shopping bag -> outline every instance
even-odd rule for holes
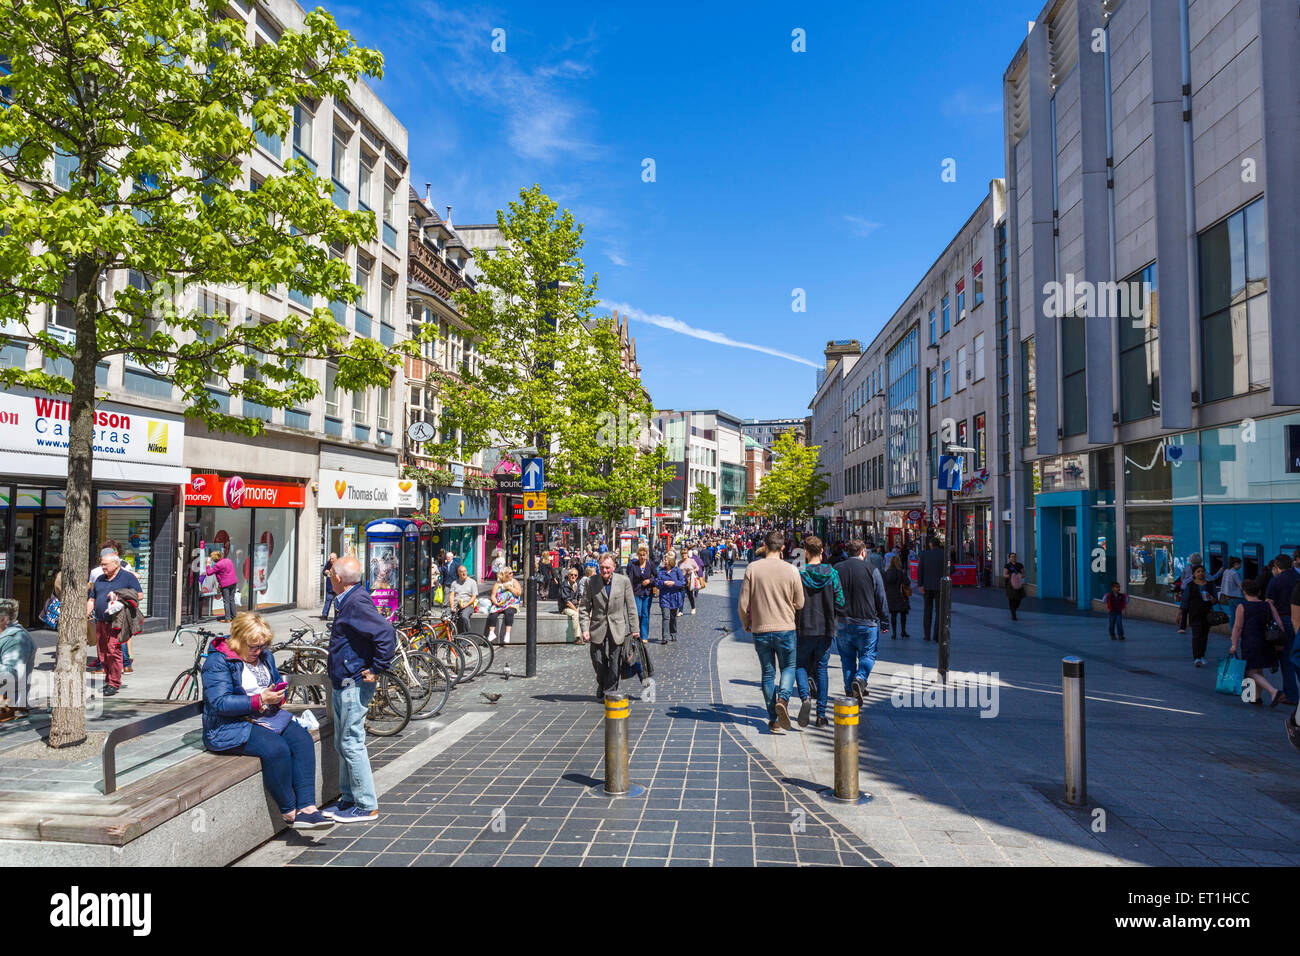
[[[1216,692],[1235,696],[1240,694],[1245,674],[1246,660],[1235,657],[1225,657],[1219,663],[1216,680]]]

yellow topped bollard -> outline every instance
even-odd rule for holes
[[[639,796],[645,792],[645,787],[630,784],[628,771],[629,753],[629,740],[627,720],[630,714],[630,701],[625,693],[605,692],[605,759],[606,777],[603,789],[604,794],[611,797],[628,796]]]
[[[872,800],[872,795],[860,793],[859,780],[859,728],[860,709],[856,698],[846,696],[833,699],[834,739],[834,787],[823,790],[821,795],[838,802],[862,804]]]

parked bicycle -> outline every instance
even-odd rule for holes
[[[368,708],[365,726],[367,734],[384,737],[393,736],[404,730],[411,718],[412,712],[410,691],[403,680],[391,672],[381,672],[376,675],[376,688]]]
[[[201,672],[211,641],[229,636],[193,625],[187,626],[176,627],[172,642],[178,646],[184,646],[183,636],[187,634],[193,638],[196,646],[193,664],[175,678],[167,695],[168,701],[197,701],[201,694]]]

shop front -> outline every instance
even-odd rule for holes
[[[306,504],[307,483],[277,481],[232,474],[194,474],[185,490],[186,522],[186,553],[189,557],[184,583],[184,605],[187,616],[201,620],[225,614],[215,577],[201,575],[200,558],[215,551],[232,560],[236,575],[236,610],[273,610],[297,605],[298,550],[300,517]]]
[[[181,417],[105,402],[96,411],[88,567],[96,566],[100,548],[112,541],[142,584],[146,631],[175,627],[176,529],[180,488],[190,479],[184,465],[184,423]],[[0,594],[18,600],[21,622],[31,629],[45,626],[36,619],[52,593],[55,575],[62,564],[66,505],[68,404],[61,399],[8,391],[0,396],[0,513]]]
[[[418,511],[424,501],[418,486],[413,480],[399,479],[395,473],[378,475],[321,468],[318,480],[318,506],[321,518],[323,558],[333,553],[341,557],[349,554],[361,558],[366,554],[366,525],[372,522]]]
[[[492,517],[489,494],[441,487],[433,489],[428,508],[430,517],[441,517],[443,524],[433,530],[435,551],[450,551],[466,566],[472,578],[482,581],[491,557],[485,548],[487,527]]]

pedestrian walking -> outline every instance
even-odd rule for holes
[[[1291,557],[1280,553],[1270,562],[1274,572],[1264,593],[1265,599],[1275,608],[1281,619],[1283,641],[1281,653],[1282,689],[1286,701],[1293,702],[1300,698],[1300,687],[1297,680],[1297,665],[1294,657],[1296,633],[1293,621],[1293,595],[1300,584],[1300,573],[1295,570]]]
[[[628,563],[626,572],[631,582],[638,612],[640,637],[643,642],[648,639],[654,587],[657,576],[657,567],[651,562],[647,545],[643,544],[638,547],[635,558]]]
[[[1008,560],[1003,569],[1004,585],[1012,620],[1018,620],[1017,613],[1019,607],[1025,596],[1025,569],[1023,564],[1018,561],[1016,553],[1012,552],[1008,556]]]
[[[1127,595],[1123,594],[1118,581],[1112,581],[1105,601],[1108,614],[1108,632],[1111,640],[1125,641],[1123,617],[1128,601]]]
[[[838,568],[845,601],[836,637],[836,645],[840,658],[846,695],[856,696],[860,707],[865,702],[869,677],[875,662],[880,631],[889,631],[888,606],[882,577],[864,558],[865,544],[859,539],[852,539],[848,546],[848,558]]]
[[[220,550],[213,550],[209,556],[209,561],[204,573],[205,577],[215,576],[223,600],[224,622],[228,625],[232,622],[236,614],[235,592],[237,584],[237,575],[233,561]]]
[[[325,582],[325,602],[320,617],[323,620],[327,620],[334,601],[334,595],[330,575],[333,564],[337,557],[337,553],[331,552],[322,570],[322,574]]]
[[[829,694],[829,656],[836,632],[836,613],[844,608],[845,600],[837,567],[823,563],[823,545],[819,538],[811,537],[805,543],[806,565],[799,572],[804,592],[804,603],[796,615],[796,682],[801,700],[797,721],[802,728],[809,725],[812,701],[817,702],[816,720],[819,727],[827,725],[826,711]]]
[[[911,594],[910,579],[897,555],[890,559],[889,567],[882,576],[890,618],[890,631],[891,639],[906,639],[910,637],[906,630],[907,618],[910,608],[910,598]],[[874,572],[879,573],[874,563],[869,562]]]
[[[676,564],[676,553],[670,550],[664,557],[663,562],[657,573],[656,585],[661,613],[661,642],[666,645],[670,639],[675,641],[677,632],[677,617],[682,608],[687,587],[686,579]]]
[[[780,531],[770,531],[765,538],[766,553],[763,559],[750,565],[745,574],[738,603],[738,613],[744,631],[752,635],[761,666],[763,693],[769,719],[769,730],[774,733],[779,729],[789,730],[788,701],[794,688],[796,644],[796,613],[804,604],[803,584],[796,569],[782,559],[784,536]]]
[[[682,562],[681,569],[686,579],[685,599],[690,602],[690,615],[696,615],[696,593],[704,584],[695,553],[692,549]]]
[[[379,614],[368,591],[362,583],[362,567],[355,555],[349,554],[336,561],[332,570],[332,581],[335,593],[335,620],[330,632],[327,666],[333,689],[332,702],[335,747],[337,752],[340,799],[321,811],[337,823],[373,822],[379,818],[378,805],[366,743],[365,719],[376,688],[377,675],[391,666],[397,648],[394,626]]]
[[[1238,557],[1230,557],[1227,568],[1222,571],[1220,594],[1221,601],[1227,605],[1230,620],[1236,620],[1236,607],[1245,602],[1245,597],[1240,569],[1243,561]]]
[[[923,629],[925,641],[938,640],[939,636],[934,631],[932,626],[938,601],[942,578],[944,574],[944,555],[936,538],[932,536],[927,540],[927,549],[921,553],[918,564],[918,584],[923,592]],[[905,567],[903,555],[896,555]]]
[[[611,554],[605,553],[600,558],[598,579],[592,581],[587,588],[580,606],[580,619],[583,640],[590,643],[592,662],[597,683],[595,699],[603,702],[606,693],[618,691],[623,662],[630,659],[629,652],[633,649],[630,642],[634,627],[639,627],[636,603],[629,578],[615,573],[615,560]]]
[[[132,628],[117,630],[113,625],[114,612],[110,612],[109,603],[119,597],[119,592],[133,592],[138,600],[143,591],[134,573],[122,567],[120,556],[110,548],[101,553],[100,568],[102,573],[94,578],[88,586],[87,612],[96,622],[97,646],[105,677],[104,697],[119,693],[123,671],[122,646],[132,633]]]
[[[1193,570],[1193,575],[1185,590],[1181,609],[1185,620],[1192,632],[1192,650],[1195,667],[1202,667],[1206,662],[1205,655],[1207,651],[1209,628],[1208,616],[1213,609],[1217,599],[1213,585],[1209,584],[1204,566],[1198,564]]]
[[[1257,580],[1248,580],[1243,584],[1244,600],[1235,608],[1229,656],[1241,655],[1246,663],[1245,676],[1254,680],[1256,687],[1269,693],[1271,708],[1288,702],[1283,690],[1272,685],[1265,674],[1276,666],[1277,654],[1275,647],[1269,642],[1267,633],[1270,623],[1283,627],[1281,617],[1271,603],[1261,599]],[[1257,692],[1254,703],[1262,705],[1262,699]]]

